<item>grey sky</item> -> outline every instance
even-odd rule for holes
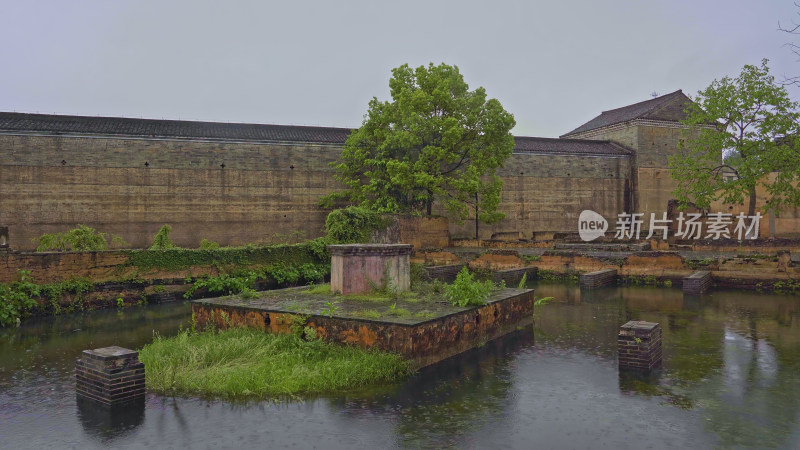
[[[648,99],[653,91],[663,94],[679,89],[692,95],[718,77],[737,74],[744,64],[755,64],[768,57],[774,75],[800,75],[800,63],[785,45],[792,37],[776,31],[778,22],[800,21],[792,1],[761,0],[653,1],[631,0],[589,1],[393,1],[324,2],[202,1],[39,1],[1,0],[0,110],[73,114],[352,127],[359,126],[371,96],[387,100],[390,69],[407,62],[413,66],[442,62],[458,65],[471,87],[483,86],[517,118],[515,134],[553,137],[563,134],[605,110]]]

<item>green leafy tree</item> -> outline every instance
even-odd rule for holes
[[[756,189],[760,184],[766,188],[768,204],[763,207],[778,212],[784,207],[800,205],[800,148],[797,144],[799,114],[797,110],[798,104],[789,98],[787,91],[769,73],[766,59],[760,66],[746,65],[736,78],[725,77],[715,81],[707,88],[699,92],[697,98],[688,107],[684,124],[693,127],[693,131],[681,144],[682,152],[670,158],[671,176],[680,184],[674,192],[680,204],[684,206],[690,202],[703,209],[709,208],[712,202],[720,200],[728,204],[748,204],[748,215],[754,215],[756,208]],[[722,175],[727,172],[732,175],[726,181]]]
[[[481,221],[494,224],[505,216],[497,211],[502,184],[495,171],[513,151],[514,141],[510,131],[515,125],[514,117],[495,99],[488,99],[482,86],[471,91],[457,67],[443,64],[413,69],[406,65],[393,69],[390,81],[391,101],[371,100],[362,126],[348,137],[343,150],[341,163],[336,164],[337,178],[348,187],[346,191],[325,196],[321,203],[329,208],[340,198],[382,213],[432,214],[434,202],[439,201],[449,214],[461,220],[466,219],[477,198]]]

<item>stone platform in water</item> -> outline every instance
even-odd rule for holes
[[[369,296],[342,296],[304,287],[273,291],[261,292],[259,298],[245,299],[235,296],[195,300],[192,305],[194,317],[201,329],[212,321],[217,327],[240,326],[254,327],[277,333],[291,333],[293,328],[308,326],[313,328],[317,336],[329,341],[357,345],[363,348],[375,347],[387,351],[399,353],[412,360],[415,367],[427,366],[502,336],[524,325],[531,323],[534,305],[534,291],[530,289],[506,289],[494,292],[484,306],[455,307],[443,300],[435,301],[415,299],[407,296],[394,299],[376,299]]]

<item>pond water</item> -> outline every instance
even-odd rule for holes
[[[576,286],[531,283],[539,297],[554,296],[558,301],[538,308],[534,325],[423,370],[401,384],[275,404],[268,402],[235,403],[191,398],[172,398],[149,394],[143,408],[113,413],[75,400],[74,363],[82,350],[110,345],[138,348],[152,339],[153,333],[174,334],[190,315],[188,304],[169,304],[35,320],[13,330],[0,330],[0,448],[85,448],[239,447],[348,448],[368,447],[546,448],[712,448],[717,447],[800,448],[800,298],[738,291],[714,291],[702,297],[685,297],[679,289],[623,287],[581,292]],[[619,374],[616,365],[616,338],[619,326],[630,319],[660,322],[663,328],[664,370],[656,376],[637,378]]]

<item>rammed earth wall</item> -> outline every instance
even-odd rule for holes
[[[8,226],[11,248],[28,251],[36,246],[31,240],[45,233],[61,232],[82,224],[122,237],[131,247],[147,247],[161,224],[172,225],[172,237],[177,245],[196,248],[203,237],[229,246],[257,242],[285,242],[299,237],[312,238],[322,235],[327,211],[317,206],[319,197],[342,188],[329,164],[338,159],[342,148],[337,144],[228,142],[181,139],[105,136],[33,135],[0,133],[0,185],[4,186],[0,202],[0,226]],[[535,232],[572,230],[581,210],[590,207],[610,217],[623,209],[630,169],[628,157],[513,154],[499,173],[505,183],[500,208],[507,218],[494,226],[480,224],[479,235],[485,239],[502,232],[519,233],[522,238],[532,238]],[[459,224],[451,220],[449,233],[454,237],[475,237],[474,221]],[[438,230],[416,246],[442,245],[444,239]],[[424,229],[437,230],[439,224],[431,222]]]
[[[35,248],[31,240],[45,233],[65,231],[82,222],[101,231],[119,235],[135,248],[147,247],[162,224],[172,225],[172,239],[180,246],[197,247],[203,237],[227,246],[258,242],[278,242],[290,240],[300,233],[311,239],[322,234],[327,211],[316,206],[320,197],[340,188],[328,164],[338,158],[341,149],[335,145],[235,143],[133,138],[0,135],[0,185],[4,188],[0,200],[0,225],[9,227],[10,247],[21,250]]]

